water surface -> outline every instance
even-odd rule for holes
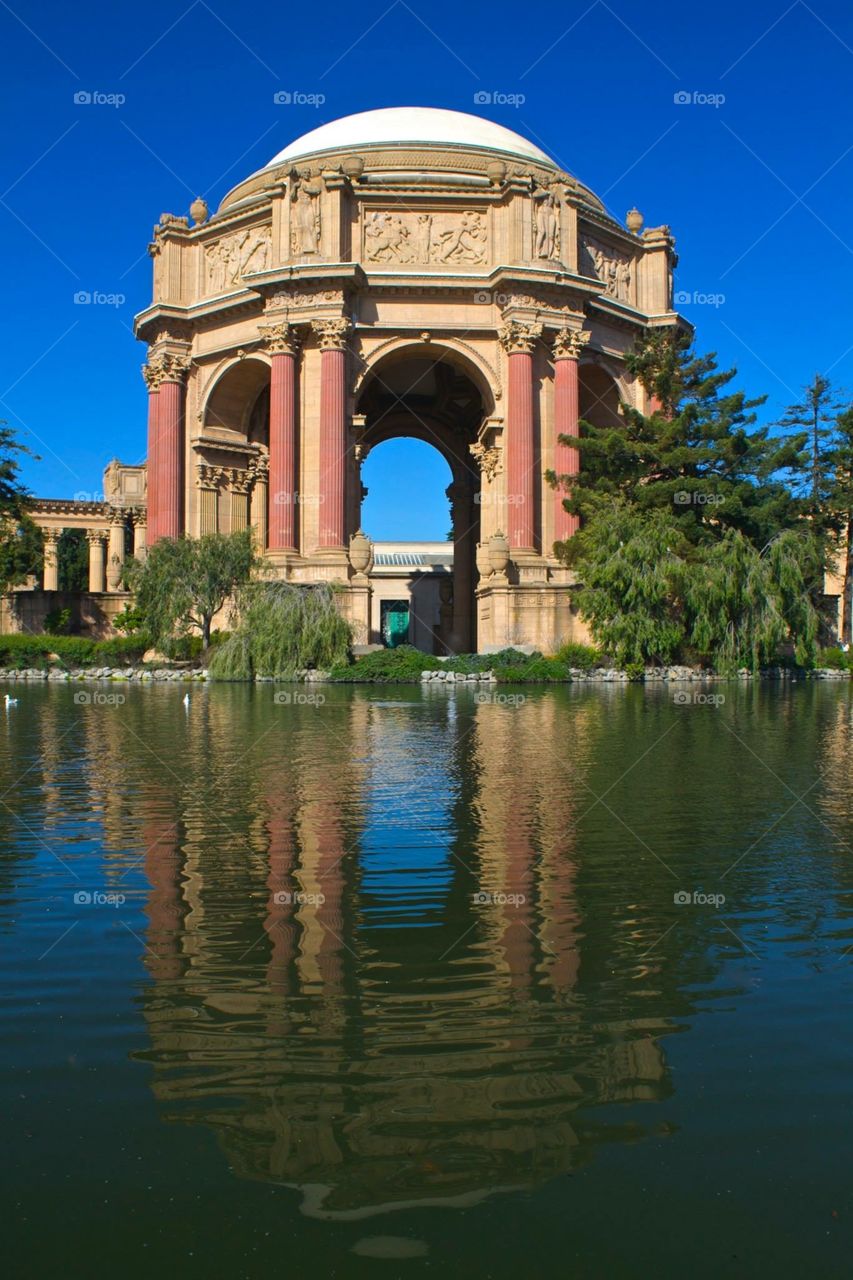
[[[851,1246],[853,849],[850,694],[846,686],[713,686],[724,702],[674,701],[673,690],[611,687],[491,691],[492,702],[468,688],[325,687],[317,697],[267,686],[192,687],[189,709],[178,687],[17,685],[18,706],[0,714],[0,794],[4,1156],[2,1174],[12,1275],[42,1277],[457,1276],[461,1277],[848,1276]]]

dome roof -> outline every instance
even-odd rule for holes
[[[433,145],[479,149],[502,153],[556,168],[555,162],[526,138],[492,121],[471,114],[444,109],[417,107],[395,107],[368,111],[346,116],[316,128],[293,141],[274,157],[265,168],[271,168],[307,155],[352,148],[403,145]]]

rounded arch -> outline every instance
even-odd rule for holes
[[[492,417],[496,411],[496,403],[501,397],[502,389],[498,370],[471,345],[453,337],[442,338],[439,342],[422,338],[415,339],[399,336],[387,339],[363,357],[364,367],[354,383],[354,395],[357,404],[370,380],[378,374],[381,368],[407,357],[423,357],[452,364],[468,377],[477,388],[481,398],[485,417]]]
[[[229,430],[248,439],[257,428],[252,416],[257,417],[256,409],[263,396],[268,397],[271,365],[267,357],[254,354],[228,361],[215,372],[203,393],[201,421],[203,426]]]

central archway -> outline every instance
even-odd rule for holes
[[[480,525],[480,472],[471,453],[489,409],[475,371],[453,350],[425,344],[388,353],[366,376],[357,400],[358,457],[362,462],[371,448],[395,438],[419,439],[435,447],[448,463],[452,478],[447,493],[450,504],[453,547],[452,583],[436,636],[437,647],[447,653],[472,652],[477,648],[475,593],[477,582],[476,555]],[[417,476],[400,477],[411,491],[413,502],[417,502]]]

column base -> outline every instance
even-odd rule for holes
[[[588,628],[578,614],[573,599],[575,585],[547,582],[543,565],[543,576],[538,579],[520,577],[523,570],[519,570],[519,580],[511,582],[506,575],[495,574],[481,582],[476,592],[478,616],[478,648],[480,652],[495,652],[508,647],[530,646],[546,654],[554,653],[565,641],[591,643]]]

